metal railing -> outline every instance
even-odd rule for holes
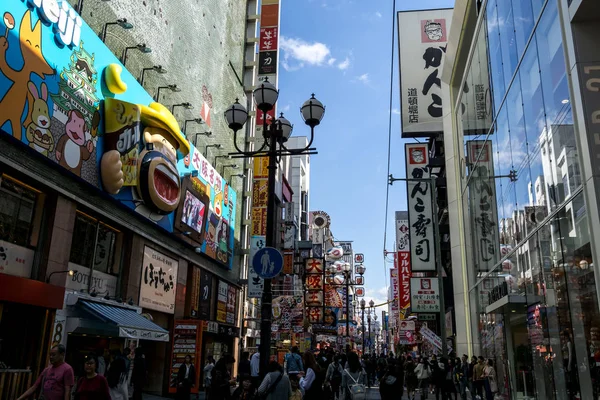
[[[32,385],[32,371],[28,369],[0,369],[0,400],[8,400],[15,399],[27,390]]]

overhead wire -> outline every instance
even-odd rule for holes
[[[388,183],[388,179],[391,169],[391,152],[392,130],[392,124],[393,88],[393,80],[395,47],[394,46],[395,42],[396,0],[392,0],[392,15],[391,42],[390,74],[389,106],[388,137],[387,160],[387,173],[385,178],[386,184],[385,218],[384,225],[383,250],[384,259],[383,262],[385,285],[387,289],[388,286],[387,273],[386,250],[388,221],[389,205],[389,198],[390,184]]]

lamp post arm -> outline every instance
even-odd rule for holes
[[[234,131],[234,146],[238,154],[241,154],[246,156],[251,157],[258,154],[264,150],[267,145],[267,140],[265,140],[259,150],[253,151],[244,151],[238,146],[237,141],[237,131]],[[233,155],[237,153],[235,153],[230,153],[230,155]]]
[[[314,140],[314,129],[315,128],[311,127],[311,133],[310,140],[308,144],[308,145],[301,149],[290,149],[286,147],[284,143],[280,143],[283,148],[292,155],[300,155],[309,150]]]

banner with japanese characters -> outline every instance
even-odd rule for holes
[[[419,313],[435,313],[440,312],[440,307],[439,284],[438,278],[411,278],[411,302],[412,312]]]
[[[143,264],[141,278],[139,304],[141,307],[171,314],[174,314],[175,300],[175,293],[178,269],[178,261],[167,256],[145,245],[144,250]]]
[[[494,176],[494,169],[492,145],[492,141],[475,140],[467,141],[468,161],[470,179],[469,188],[470,217],[471,219],[474,261],[476,271],[482,272],[491,270],[500,257],[499,230],[496,197],[496,188]]]
[[[398,315],[399,309],[399,295],[398,272],[398,268],[391,268],[390,271],[391,296],[391,308],[392,316],[395,317]]]
[[[410,258],[410,251],[400,251],[396,253],[398,269],[398,282],[399,288],[398,292],[399,300],[399,311],[400,319],[402,320],[406,318],[410,305],[410,281],[411,277]]]
[[[405,149],[407,184],[409,227],[410,254],[411,268],[412,272],[436,271],[435,259],[436,261],[435,246],[432,189],[430,178],[428,145],[420,142],[415,144],[405,144]]]
[[[402,137],[428,137],[443,131],[442,118],[442,94],[441,85],[442,69],[446,52],[447,41],[453,10],[449,9],[436,9],[434,10],[398,12],[398,24],[401,103]]]

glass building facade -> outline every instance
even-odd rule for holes
[[[460,181],[463,223],[466,228],[465,243],[469,303],[473,334],[479,344],[476,354],[495,361],[499,393],[507,399],[597,399],[600,395],[600,321],[590,227],[590,214],[584,200],[581,158],[577,137],[580,133],[574,125],[559,0],[487,0],[482,7],[454,116],[465,163]]]

